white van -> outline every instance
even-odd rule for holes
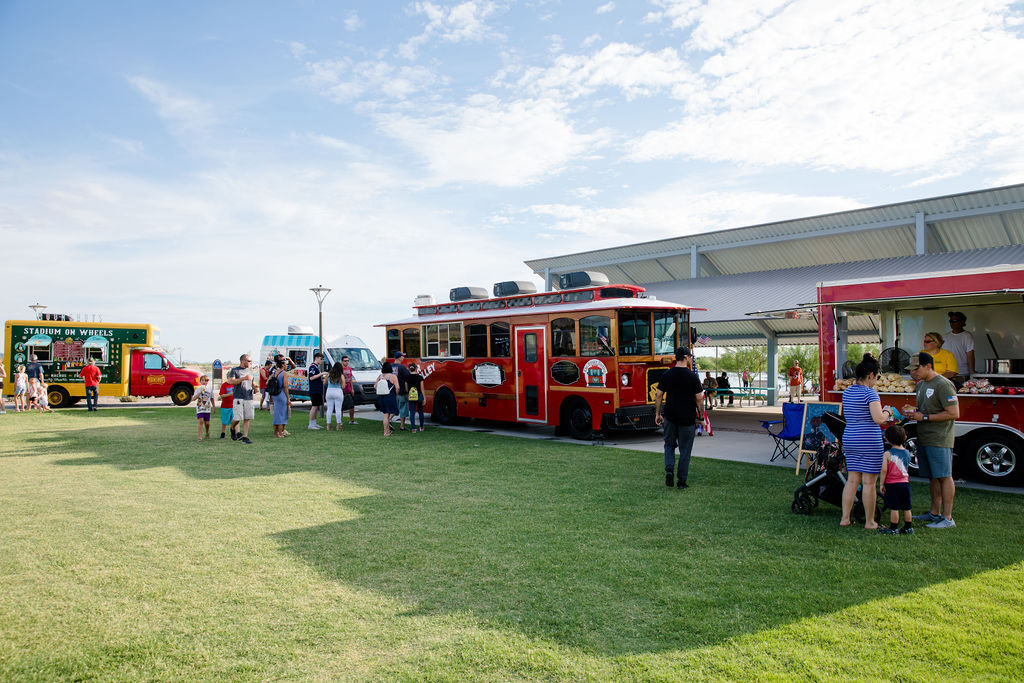
[[[354,400],[356,404],[374,404],[376,400],[375,383],[381,369],[381,364],[363,340],[359,337],[348,335],[344,335],[328,342],[325,346],[325,354],[334,360],[339,362],[343,356],[348,356],[350,360],[349,365],[353,372]]]

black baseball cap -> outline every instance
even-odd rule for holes
[[[681,360],[688,356],[692,355],[690,348],[685,346],[681,346],[675,349],[675,356],[676,360]]]

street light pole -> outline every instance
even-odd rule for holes
[[[319,351],[323,354],[323,319],[322,308],[323,302],[326,297],[332,290],[329,288],[324,288],[321,284],[316,287],[310,289],[316,297],[318,302],[319,318]]]
[[[41,304],[37,303],[29,306],[33,311],[37,320],[41,319],[41,312],[47,308],[47,306]]]

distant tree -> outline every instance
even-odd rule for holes
[[[880,356],[881,348],[879,344],[850,344],[848,347],[848,360],[856,364],[862,361],[864,354],[870,352],[877,360]]]

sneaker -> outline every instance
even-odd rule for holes
[[[913,527],[908,527],[904,526],[898,530],[898,534],[903,535],[912,535],[916,532]]]
[[[674,475],[671,473],[666,473],[665,478],[665,482],[666,486],[670,487],[674,486]]]
[[[220,435],[220,439],[224,439],[226,435],[222,432]]]
[[[880,525],[877,529],[878,533],[886,535],[895,535],[899,532],[894,528]]]
[[[922,521],[930,523],[937,522],[944,519],[942,515],[938,515],[934,514],[929,511],[920,515],[915,515],[911,518],[915,521]]]
[[[354,425],[358,424],[357,421],[353,420],[349,420],[348,424],[350,425]]]
[[[241,441],[246,444],[252,444],[252,441],[247,437],[241,437]]]
[[[237,431],[233,429],[232,429],[230,434],[233,441],[237,441],[240,437]]]
[[[938,521],[925,525],[929,528],[939,529],[944,528],[952,528],[956,526],[956,525],[953,519],[947,519],[943,517],[939,517],[941,521]]]
[[[316,423],[309,423],[308,428],[310,430],[319,430],[323,428]]]
[[[689,488],[688,483],[684,480],[677,484],[676,488],[680,490]]]

